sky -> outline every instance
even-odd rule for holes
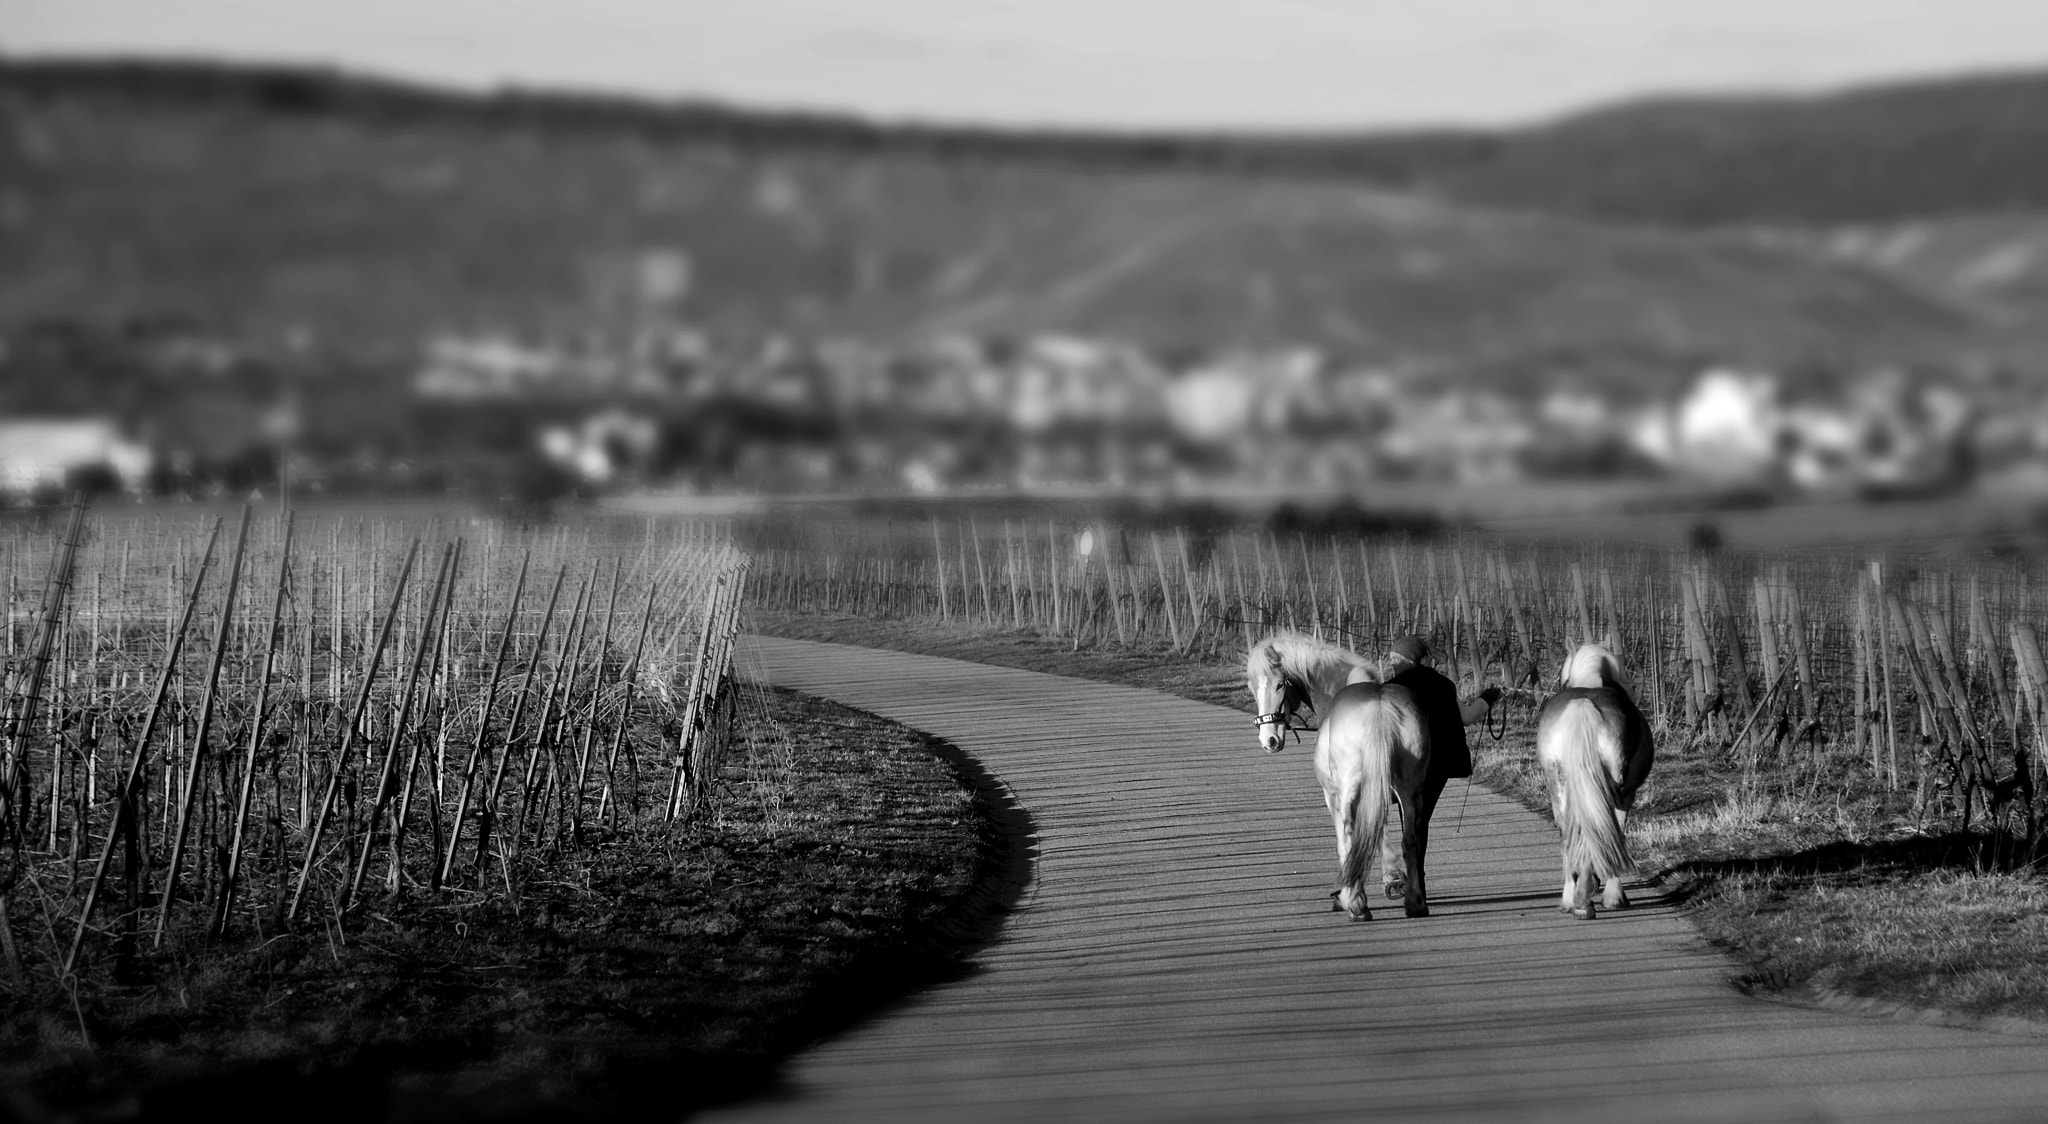
[[[1008,0],[0,0],[0,54],[19,56],[130,54],[326,64],[392,77],[479,90],[507,84],[852,112],[879,119],[1014,126],[1287,130],[1525,124],[1636,96],[1689,93],[1813,92],[1872,82],[1990,70],[2048,69],[2048,0]]]

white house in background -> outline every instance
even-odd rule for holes
[[[1168,384],[1165,393],[1166,414],[1174,431],[1183,437],[1202,444],[1221,445],[1230,443],[1250,431],[1257,390],[1250,376],[1243,371],[1224,366],[1213,366],[1190,371]]]
[[[1778,383],[1772,376],[1715,368],[1700,375],[1689,394],[1672,408],[1651,410],[1636,425],[1630,439],[1637,449],[1652,460],[1687,473],[1722,480],[1756,479],[1767,475],[1777,466],[1783,421],[1778,401]]]
[[[610,409],[588,416],[580,424],[551,426],[541,431],[538,438],[541,452],[545,457],[589,483],[609,483],[630,465],[644,462],[653,454],[660,440],[660,426],[652,419],[617,409]]]
[[[142,489],[154,464],[154,455],[147,447],[124,438],[112,421],[101,419],[0,419],[0,494],[25,495],[46,487],[62,487],[71,471],[100,464],[110,468],[128,489]]]

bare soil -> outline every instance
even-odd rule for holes
[[[26,1120],[165,1119],[288,1109],[293,1118],[372,1120],[612,1119],[634,1104],[665,1103],[677,1112],[771,1087],[780,1059],[927,982],[962,972],[963,955],[988,937],[1021,879],[1013,809],[952,749],[892,723],[803,696],[748,690],[732,755],[711,808],[685,826],[622,822],[526,878],[517,895],[418,891],[363,902],[343,923],[239,935],[212,946],[186,936],[114,973],[109,962],[88,967],[73,984],[30,980],[16,989],[0,1022],[0,1115]]]

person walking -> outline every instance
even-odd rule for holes
[[[1407,688],[1423,713],[1430,741],[1430,757],[1426,780],[1415,801],[1418,841],[1426,844],[1428,826],[1435,807],[1449,779],[1470,777],[1474,767],[1463,727],[1485,719],[1503,694],[1499,686],[1488,686],[1469,702],[1461,701],[1455,684],[1428,664],[1430,652],[1423,638],[1411,634],[1396,638],[1382,667],[1382,683]],[[1384,894],[1389,899],[1402,899],[1406,889],[1405,864],[1402,853],[1400,816],[1388,816],[1382,835],[1381,854]]]

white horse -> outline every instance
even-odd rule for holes
[[[1407,878],[1402,902],[1408,917],[1428,916],[1423,870],[1426,834],[1418,828],[1416,794],[1425,782],[1430,756],[1424,718],[1411,693],[1405,687],[1382,685],[1378,666],[1357,653],[1295,633],[1280,633],[1253,645],[1246,659],[1247,684],[1254,699],[1260,744],[1269,753],[1281,751],[1287,734],[1297,729],[1298,711],[1304,704],[1321,714],[1313,760],[1336,836],[1341,878],[1336,904],[1354,920],[1371,919],[1366,886],[1371,857],[1384,829],[1389,799],[1399,800],[1402,817],[1402,851]]]
[[[1561,689],[1542,704],[1537,721],[1537,755],[1550,789],[1553,817],[1561,835],[1563,880],[1560,910],[1585,920],[1595,917],[1591,897],[1595,877],[1603,882],[1602,908],[1613,910],[1628,906],[1621,879],[1634,871],[1625,836],[1626,818],[1655,758],[1649,727],[1634,702],[1617,658],[1603,646],[1588,644],[1579,648],[1560,669]]]

